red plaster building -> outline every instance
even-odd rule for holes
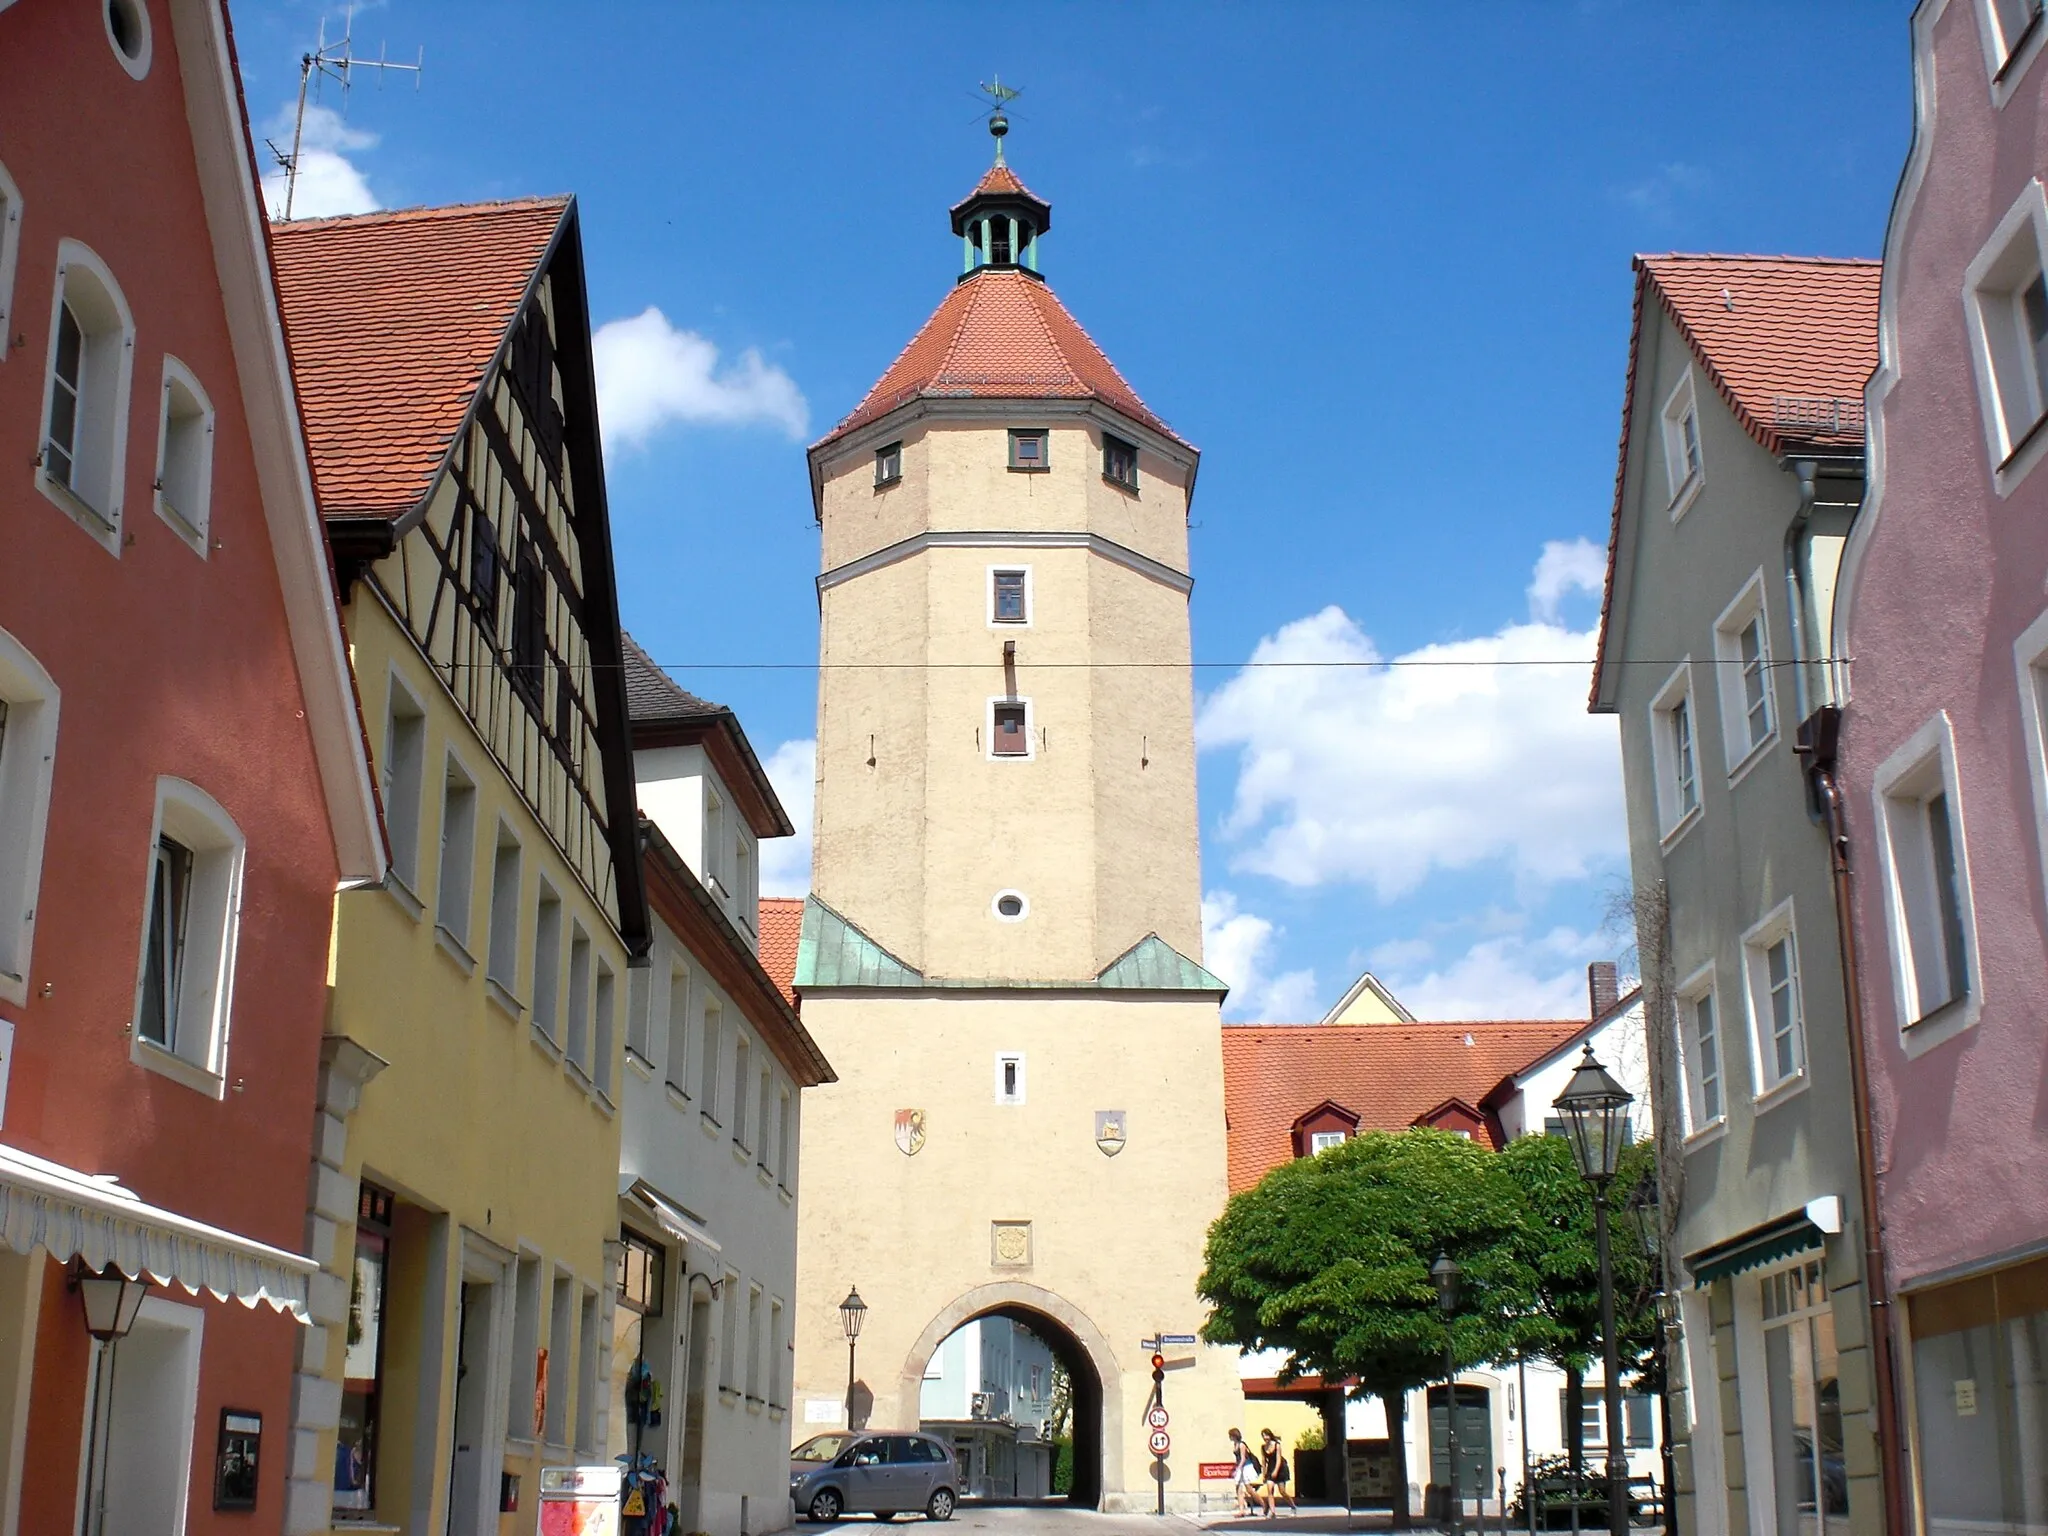
[[[323,1409],[293,1390],[316,1254],[307,1254],[308,1182],[335,890],[383,878],[382,843],[284,351],[251,146],[224,12],[216,0],[102,0],[98,3],[0,5],[0,584],[0,1531],[278,1531],[299,1421]],[[113,1344],[89,1336],[87,1306],[125,1275],[127,1302]]]

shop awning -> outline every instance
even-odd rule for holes
[[[1806,1210],[1773,1221],[1687,1257],[1686,1262],[1696,1288],[1704,1288],[1716,1281],[1805,1252],[1822,1250],[1827,1232]]]
[[[721,1252],[721,1246],[700,1222],[641,1178],[629,1176],[622,1184],[621,1196],[640,1205],[671,1236],[710,1256]]]
[[[61,1264],[80,1257],[94,1271],[112,1265],[131,1278],[142,1276],[196,1294],[202,1289],[222,1300],[233,1299],[251,1307],[263,1302],[306,1322],[310,1278],[318,1268],[310,1259],[148,1204],[107,1175],[89,1175],[0,1144],[0,1244],[24,1254],[40,1246]]]

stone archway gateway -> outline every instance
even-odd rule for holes
[[[931,1357],[944,1341],[966,1323],[985,1317],[1000,1317],[1024,1324],[1048,1344],[1069,1373],[1073,1395],[1073,1475],[1068,1499],[1078,1507],[1097,1507],[1105,1486],[1123,1487],[1121,1461],[1123,1410],[1117,1394],[1104,1392],[1104,1383],[1118,1381],[1119,1365],[1109,1342],[1082,1311],[1044,1288],[1016,1281],[978,1286],[941,1310],[911,1347],[898,1382],[901,1403],[916,1404]]]

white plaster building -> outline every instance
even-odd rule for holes
[[[732,712],[684,693],[627,640],[628,691],[642,816],[640,840],[654,930],[648,966],[630,972],[623,1099],[618,1270],[612,1314],[608,1454],[647,1456],[666,1473],[683,1531],[749,1536],[787,1528],[797,1181],[802,1089],[832,1080],[832,1070],[759,960],[753,874],[759,837],[789,835],[790,825]]]
[[[1051,1495],[1054,1450],[1047,1437],[1052,1408],[1056,1357],[1048,1344],[1023,1323],[999,1316],[984,1316],[964,1324],[942,1343],[926,1365],[921,1391],[919,1427],[952,1443],[961,1471],[963,1496],[988,1499],[1037,1498]]]

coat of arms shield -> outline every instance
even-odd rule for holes
[[[914,1156],[925,1145],[926,1135],[925,1112],[920,1109],[902,1109],[895,1114],[894,1133],[896,1144],[905,1156]]]
[[[1099,1150],[1106,1156],[1114,1156],[1123,1149],[1126,1139],[1126,1118],[1123,1110],[1098,1110],[1095,1114],[1095,1140]]]

